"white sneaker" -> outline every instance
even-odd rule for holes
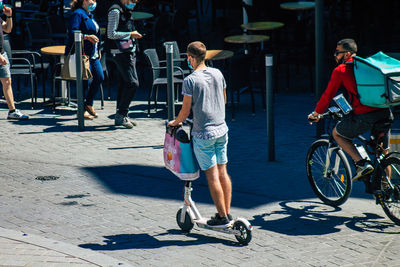
[[[373,172],[374,168],[373,167],[369,162],[364,159],[359,161],[355,163],[356,169],[356,173],[352,179],[354,181],[358,180],[363,177]]]
[[[22,114],[20,110],[16,109],[15,108],[14,112],[10,112],[9,110],[7,118],[9,120],[28,120],[29,118],[29,116]]]

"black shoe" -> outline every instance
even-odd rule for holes
[[[225,227],[229,224],[229,220],[227,216],[224,217],[220,217],[220,216],[217,212],[216,215],[209,220],[207,221],[207,225],[217,227]]]
[[[233,221],[233,216],[231,214],[227,214],[227,217],[229,221]]]

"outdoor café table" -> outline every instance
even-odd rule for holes
[[[213,61],[214,60],[222,60],[230,58],[235,54],[231,51],[229,50],[207,50],[206,53],[205,60]]]
[[[302,11],[311,9],[315,8],[315,2],[297,1],[299,2],[287,2],[280,4],[280,7],[283,9],[287,10]],[[300,11],[297,16],[298,21],[300,21],[302,16]]]
[[[270,39],[270,37],[266,35],[249,35],[243,34],[245,35],[237,35],[229,36],[224,38],[224,41],[228,43],[239,44],[244,44],[245,46],[248,44],[261,43],[261,49],[262,51],[263,47],[262,43]],[[252,89],[248,86],[241,89],[240,88],[237,95],[239,99],[239,95],[248,89]],[[233,98],[233,97],[231,97],[232,101],[232,113],[234,109]],[[243,54],[248,55],[248,52],[246,47]],[[253,112],[254,114],[254,103],[252,106]],[[253,103],[255,102],[252,99]],[[234,114],[233,112],[232,117]]]
[[[269,36],[265,35],[248,35],[244,34],[242,35],[237,35],[229,36],[224,38],[224,41],[228,43],[239,44],[244,44],[245,46],[248,44],[261,43],[261,49],[263,49],[263,42],[269,40],[270,38]],[[247,54],[248,52],[246,47],[244,53]]]
[[[132,17],[135,20],[143,20],[153,18],[154,16],[153,14],[146,12],[133,11],[132,13],[131,11]]]
[[[278,29],[284,26],[285,24],[281,22],[269,21],[262,21],[258,22],[251,22],[244,24],[241,25],[241,28],[247,31],[247,30],[252,31],[273,31]],[[271,38],[272,39],[276,39],[274,36],[273,32]],[[262,48],[263,50],[263,45]]]
[[[57,46],[52,46],[42,47],[40,50],[42,54],[57,56],[61,57],[60,58],[60,62],[63,63],[64,63],[64,54],[66,46],[64,45],[55,45]],[[61,82],[61,97],[62,99],[66,99],[67,91],[66,83],[63,79]]]
[[[284,23],[280,22],[268,21],[262,21],[258,22],[252,22],[244,24],[241,25],[242,28],[246,30],[255,31],[265,31],[274,30],[280,28],[284,26]]]
[[[280,6],[282,9],[291,10],[305,10],[315,8],[315,2],[297,1],[299,2],[287,2],[280,4]]]

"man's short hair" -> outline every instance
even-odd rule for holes
[[[194,57],[198,62],[200,62],[204,61],[206,54],[206,47],[203,43],[199,41],[197,41],[190,43],[187,47],[187,54]]]
[[[341,45],[345,51],[348,51],[352,53],[356,53],[357,51],[357,46],[356,42],[352,39],[348,38],[344,39],[343,39],[338,42],[337,45]]]

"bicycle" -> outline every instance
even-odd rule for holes
[[[336,144],[331,132],[336,123],[342,119],[343,115],[342,111],[336,107],[330,107],[326,113],[319,115],[323,118],[330,118],[334,123],[328,123],[327,130],[327,134],[323,135],[311,145],[307,153],[306,166],[308,180],[314,192],[318,198],[328,205],[337,207],[345,203],[350,195],[352,188],[352,174],[349,162],[343,150]],[[374,169],[372,173],[362,178],[366,186],[366,192],[373,194],[376,200],[376,204],[380,204],[386,214],[396,225],[400,225],[400,153],[392,152],[385,155],[382,140],[392,124],[383,122],[376,126],[376,131],[367,139],[360,135],[356,138],[356,146],[358,150],[363,157],[367,157]]]

